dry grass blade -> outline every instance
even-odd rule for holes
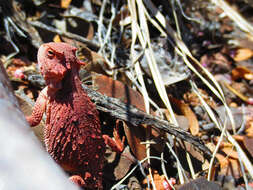
[[[230,134],[226,129],[224,129],[225,126],[222,127],[218,121],[217,120],[213,112],[209,106],[206,103],[196,89],[196,84],[195,86],[193,82],[192,84],[194,92],[198,95],[198,96],[202,103],[202,104],[206,110],[209,115],[211,119],[215,124],[222,132],[223,134],[223,130],[225,131],[224,134],[226,135],[224,135],[228,140],[229,142],[235,146],[238,153],[245,167],[248,171],[251,177],[253,178],[253,168],[252,164],[245,153],[244,152],[240,146],[236,141]],[[213,160],[215,155],[213,153],[213,158],[212,158]],[[209,174],[210,177],[210,173]]]
[[[139,16],[140,26],[141,30],[140,28],[141,33],[137,33],[140,40],[142,46],[144,50],[145,55],[147,59],[149,67],[150,68],[153,79],[159,94],[165,105],[169,111],[171,115],[172,119],[172,123],[177,124],[174,113],[171,107],[162,78],[157,66],[150,40],[149,30],[147,24],[147,22],[145,14],[145,7],[142,1],[141,0],[137,0],[136,2],[138,6]]]
[[[177,122],[169,100],[166,91],[161,75],[158,69],[152,48],[150,38],[149,31],[147,23],[147,18],[151,18],[148,15],[147,11],[142,1],[140,0],[136,0],[136,4],[138,5],[138,9],[140,26],[140,27],[137,25],[133,26],[139,29],[136,30],[138,31],[137,35],[140,41],[149,66],[155,85],[160,96],[168,110],[171,116],[171,121],[175,124],[177,124]],[[182,176],[182,172],[179,168],[179,175],[182,182],[184,181]]]
[[[246,175],[245,168],[240,157],[238,157],[238,158],[240,165],[241,170],[243,175],[243,179],[245,183],[246,190],[248,190],[249,189],[248,180]]]
[[[200,100],[202,104],[206,110],[208,114],[211,119],[220,130],[222,130],[222,132],[219,141],[216,146],[214,151],[210,162],[208,174],[208,178],[206,179],[210,180],[212,168],[215,158],[215,156],[219,148],[221,142],[225,133],[226,129],[226,125],[223,127],[221,126],[216,117],[211,109],[202,97],[196,86],[197,85],[193,82],[191,82],[192,88],[193,90],[196,94]]]
[[[230,121],[231,121],[232,126],[234,134],[235,132],[235,126],[234,119],[232,115],[231,111],[226,103],[226,101],[222,90],[220,86],[211,73],[199,63],[199,61],[194,58],[189,50],[186,46],[170,26],[168,22],[167,22],[165,18],[153,4],[150,0],[144,0],[145,3],[148,8],[160,23],[166,30],[167,32],[172,38],[177,46],[175,46],[175,49],[178,54],[181,55],[184,60],[184,61],[189,68],[204,82],[217,97],[221,100],[224,105]],[[225,129],[226,133],[226,135],[229,141],[235,146],[236,146],[238,152],[242,157],[242,161],[252,177],[252,165],[240,146],[226,130]],[[198,72],[188,59],[188,57],[196,64],[201,68],[208,78],[212,81],[213,85]],[[208,111],[208,112],[212,119],[220,129],[221,130],[222,128],[217,121],[217,120],[211,109],[208,108],[209,106],[206,107]],[[251,32],[251,26],[250,28],[249,32]]]
[[[176,11],[175,9],[174,2],[171,1],[170,4],[172,5],[173,13],[174,18],[176,25],[178,36],[179,39],[183,39],[181,37],[181,34],[179,24],[177,17]],[[186,157],[190,171],[192,178],[195,179],[195,173],[192,163],[192,161],[188,152],[186,152]],[[182,178],[181,181],[183,180]]]
[[[100,46],[100,45],[79,35],[68,32],[65,32],[56,28],[49,26],[41,22],[37,21],[29,21],[27,22],[33,26],[44,29],[45,30],[49,31],[62,36],[68,37],[68,38],[76,40],[84,43],[94,48],[94,49],[98,49]]]
[[[253,178],[253,165],[251,159],[252,150],[249,149],[251,142],[247,142],[252,130],[250,107],[251,102],[250,93],[250,87],[253,74],[248,63],[253,56],[253,27],[249,21],[253,18],[250,12],[253,8],[253,0],[230,1],[226,0],[195,1],[189,2],[180,0],[168,1],[141,0],[113,1],[105,0],[80,2],[68,0],[47,3],[43,0],[41,6],[32,1],[27,4],[17,4],[15,0],[11,12],[5,10],[5,3],[0,3],[0,13],[3,24],[1,38],[4,40],[0,49],[4,50],[3,57],[10,51],[5,46],[14,48],[16,52],[9,54],[8,58],[18,54],[13,60],[9,60],[5,65],[16,89],[28,88],[27,94],[35,99],[39,89],[30,90],[34,84],[28,85],[34,79],[29,79],[35,72],[33,52],[29,52],[31,45],[37,47],[45,41],[51,41],[53,33],[58,35],[52,41],[70,43],[80,47],[79,58],[88,60],[90,65],[83,70],[105,73],[110,80],[121,83],[110,88],[107,80],[102,86],[112,94],[116,94],[122,91],[123,96],[117,96],[103,95],[97,92],[99,88],[92,84],[94,88],[84,87],[95,104],[98,111],[110,117],[110,121],[105,120],[103,115],[101,122],[107,124],[114,120],[121,120],[124,126],[124,132],[123,136],[127,137],[127,143],[137,160],[129,173],[125,172],[114,179],[122,179],[111,189],[120,189],[126,186],[123,182],[138,168],[147,180],[141,184],[149,189],[159,189],[156,176],[162,172],[170,184],[170,176],[177,172],[178,183],[182,184],[196,178],[205,173],[208,180],[219,180],[214,174],[222,175],[231,174],[235,179],[240,178],[240,185],[248,188],[250,182]],[[35,35],[28,35],[33,33],[28,26],[33,26],[41,30]],[[151,164],[152,159],[160,160],[161,168],[157,170],[156,163]],[[164,157],[172,160],[173,164],[165,165]],[[30,63],[34,70],[27,73],[27,67]],[[196,165],[204,160],[202,170]],[[220,168],[214,167],[218,158]],[[247,103],[245,111],[241,100]],[[24,21],[19,21],[18,16],[24,17]],[[243,107],[242,119],[239,106]],[[230,42],[237,42],[234,46],[230,46]],[[26,10],[34,6],[34,11]],[[148,165],[144,170],[143,162]],[[209,148],[202,142],[208,142]],[[24,59],[23,55],[28,56],[28,60]],[[184,103],[187,107],[180,104],[176,101]],[[208,172],[203,168],[209,166]],[[79,73],[83,77],[87,73]],[[124,164],[117,164],[123,168]]]
[[[248,158],[247,156],[238,143],[231,135],[231,133],[230,135],[227,131],[226,135],[229,141],[235,146],[239,156],[241,159],[245,167],[245,169],[246,167],[252,179],[253,177],[253,167],[252,163]]]
[[[253,33],[253,28],[251,24],[247,21],[237,12],[227,3],[223,0],[212,0],[212,4],[213,3],[224,11],[226,15],[236,23],[241,30],[247,33],[250,33],[252,37]]]
[[[211,73],[200,64],[198,60],[194,58],[189,50],[182,40],[180,39],[176,33],[169,24],[167,20],[165,18],[150,0],[144,0],[144,1],[146,5],[152,13],[166,30],[169,35],[171,36],[174,41],[177,46],[175,46],[175,50],[183,59],[186,65],[199,77],[222,102],[224,105],[228,114],[229,118],[231,121],[234,132],[235,134],[235,126],[233,117],[231,111],[228,107],[226,103],[224,95],[222,90],[220,86],[215,79]],[[191,60],[199,66],[213,83],[215,87],[208,82],[208,80],[203,77],[195,68],[190,62],[187,57],[187,56],[191,58]]]
[[[137,15],[136,10],[135,1],[131,1],[130,3],[129,1],[129,8],[131,13],[132,21],[132,37],[131,50],[132,60],[136,60],[137,54],[134,48],[136,42],[137,36],[137,31],[135,30],[135,26],[137,23]],[[139,62],[137,61],[134,66],[137,77],[141,85],[141,93],[143,94],[145,106],[146,112],[149,113],[150,106],[149,105],[149,99],[147,91],[145,85],[141,70]],[[147,144],[146,145],[146,153],[149,158],[150,156],[150,143],[149,145],[150,140],[148,139],[146,139]],[[151,177],[151,182],[154,188],[155,189],[156,189],[154,181],[152,174],[151,168],[149,168],[149,173]],[[150,164],[150,159],[148,159],[148,163]]]
[[[111,190],[116,189],[117,189],[117,187],[125,181],[137,168],[139,165],[141,168],[141,164],[145,162],[146,160],[151,159],[156,159],[162,161],[160,162],[165,162],[167,161],[160,159],[162,158],[152,156],[151,157],[147,157],[144,159],[140,161],[138,161],[138,162],[127,175],[123,178],[116,184],[111,188]]]
[[[115,74],[116,70],[111,69],[114,68],[115,68],[115,62],[114,64],[116,47],[111,41],[111,36],[113,20],[115,19],[116,14],[117,10],[116,9],[117,5],[119,4],[116,4],[116,8],[114,4],[113,2],[111,5],[111,13],[112,13],[108,27],[106,31],[105,27],[104,24],[103,24],[105,8],[106,8],[107,0],[103,0],[103,2],[100,11],[98,25],[98,37],[100,45],[100,48],[98,52],[103,56],[109,66],[110,69],[109,70],[104,68],[105,72],[109,75],[111,75]],[[110,58],[108,58],[108,56],[105,50],[105,46],[109,46],[110,50]]]

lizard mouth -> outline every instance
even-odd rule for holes
[[[48,80],[47,83],[48,88],[52,90],[56,91],[62,88],[62,82],[60,81]]]

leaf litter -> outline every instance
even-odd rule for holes
[[[0,58],[3,63],[15,90],[23,110],[27,109],[27,96],[34,101],[45,84],[38,71],[36,60],[37,49],[40,44],[51,41],[69,43],[78,47],[78,57],[89,64],[81,70],[80,75],[84,84],[103,95],[98,108],[104,132],[112,136],[113,129],[119,122],[120,134],[127,139],[126,146],[128,150],[120,155],[114,155],[108,150],[108,167],[105,167],[104,175],[111,176],[104,179],[104,189],[130,188],[165,189],[183,189],[197,185],[199,189],[209,188],[224,189],[228,187],[244,189],[250,189],[253,180],[252,151],[253,128],[252,105],[253,96],[252,61],[253,53],[252,5],[251,1],[226,1],[222,0],[202,1],[186,1],[182,0],[168,1],[134,0],[123,1],[115,0],[85,0],[81,1],[61,0],[57,1],[35,0],[24,3],[16,0],[0,2],[1,33]],[[105,111],[112,107],[103,101],[104,96],[112,97],[122,103],[118,110],[130,109],[127,119],[113,110]],[[197,139],[210,151],[213,157],[208,157],[205,148],[199,149]],[[142,112],[143,121],[137,125],[133,119]],[[172,129],[156,128],[163,123]],[[177,130],[182,132],[183,136],[175,135]]]

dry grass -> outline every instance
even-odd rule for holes
[[[180,33],[181,34],[179,25],[177,24],[177,32],[170,25],[168,20],[150,0],[128,0],[127,5],[130,12],[130,19],[132,38],[130,50],[131,56],[132,68],[126,71],[126,74],[133,84],[142,94],[144,98],[146,111],[149,112],[151,104],[159,110],[159,108],[149,96],[144,82],[142,69],[140,66],[139,57],[145,56],[152,75],[153,81],[160,97],[170,114],[170,122],[176,125],[178,125],[166,91],[166,88],[158,68],[152,46],[148,24],[152,24],[159,31],[161,36],[172,39],[171,43],[176,53],[181,56],[187,66],[212,92],[223,104],[226,109],[226,119],[231,121],[233,128],[233,133],[236,134],[235,125],[233,117],[230,109],[226,102],[222,89],[211,73],[207,69],[203,67],[197,59],[193,57],[189,49],[181,39]],[[236,149],[239,155],[241,165],[246,185],[247,179],[245,171],[246,168],[250,175],[253,179],[253,166],[249,159],[240,146],[231,135],[226,128],[226,125],[221,125],[216,116],[203,98],[195,82],[191,80],[192,90],[196,94],[212,121],[221,132],[220,137],[214,152],[213,153],[213,157],[210,161],[210,166],[207,179],[210,180],[213,163],[216,154],[222,139],[227,139]],[[100,52],[105,58],[112,68],[114,67],[114,51],[115,46],[111,46],[111,55],[106,54],[104,50],[105,45],[111,44],[110,40],[112,20],[115,18],[116,8],[111,5],[112,15],[109,26],[108,24],[105,37],[102,34],[104,30],[103,27],[103,14],[107,1],[103,0],[103,5],[100,13],[99,28],[99,40],[101,45]],[[238,26],[243,31],[251,35],[253,34],[253,28],[244,18],[229,6],[225,1],[219,0],[211,0],[212,3],[224,10],[224,14],[228,15]],[[140,164],[146,160],[155,159],[161,159],[161,167],[167,179],[168,177],[164,166],[165,162],[162,154],[161,158],[154,157],[150,156],[150,152],[149,145],[150,139],[146,139],[147,149],[147,158],[141,161],[118,183],[111,189],[116,189]],[[179,160],[176,154],[167,142],[167,146],[169,150],[175,158],[177,162],[179,178],[182,184],[188,180]],[[191,162],[189,155],[186,155],[192,178],[197,178]],[[138,44],[142,49],[141,56],[135,48]],[[176,23],[178,23],[177,16],[174,10],[173,14]],[[150,180],[154,190],[155,189],[153,178]],[[196,68],[197,66],[205,75],[204,77]],[[115,76],[113,69],[111,75]],[[180,4],[180,0],[176,2]],[[151,175],[151,170],[148,171]],[[217,15],[218,17],[222,15]]]

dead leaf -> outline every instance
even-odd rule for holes
[[[236,108],[230,107],[230,109],[232,113],[234,119],[235,125],[235,129],[239,129],[241,126],[243,122],[243,113],[241,108],[240,107]],[[220,106],[215,109],[215,110],[218,114],[220,120],[222,124],[225,124],[225,120],[227,122],[226,125],[226,126],[228,130],[232,130],[232,125],[230,120],[225,118],[227,118],[226,108],[224,106]]]
[[[247,48],[239,48],[241,49],[237,49],[235,53],[235,56],[233,58],[236,62],[243,61],[250,59],[253,55],[253,51],[251,49]]]
[[[191,134],[195,136],[198,135],[199,131],[199,126],[198,121],[196,116],[189,106],[188,104],[184,103],[184,101],[180,100],[179,100],[175,98],[170,97],[171,101],[176,105],[183,115],[187,118],[189,122],[190,130]]]
[[[99,92],[110,97],[112,97],[120,99],[124,103],[133,105],[137,108],[145,112],[145,108],[143,96],[141,94],[124,84],[119,81],[114,80],[109,77],[108,77],[104,75],[94,74],[92,75],[93,85],[93,89],[94,89]],[[151,136],[147,130],[145,125],[141,125],[137,127],[133,126],[127,126],[131,124],[123,122],[124,129],[127,140],[130,146],[131,150],[137,158],[139,160],[143,160],[146,156],[146,145],[140,143],[146,141],[147,136]],[[153,149],[154,147],[156,151],[160,152],[164,149],[162,144],[156,144],[151,146]],[[153,138],[159,138],[159,133],[151,128],[151,133]],[[153,153],[152,148],[151,151]]]
[[[89,23],[89,26],[88,31],[86,35],[86,38],[90,40],[92,40],[94,36],[94,28],[92,23]]]
[[[116,15],[114,20],[113,21],[113,25],[120,25],[118,24],[125,25],[122,23],[128,23],[128,24],[130,23],[126,22],[126,19],[127,21],[130,15],[130,13],[128,8],[125,4],[125,6],[122,6],[122,7],[117,15]]]
[[[114,172],[114,173],[116,180],[122,179],[128,172],[129,171],[131,166],[133,162],[133,161],[128,158],[130,156],[132,156],[129,149],[129,147],[130,146],[126,147],[124,151],[120,157],[120,159],[117,166],[115,167]]]
[[[189,129],[189,120],[187,119],[188,118],[182,115],[177,115],[175,114],[176,119],[179,126],[181,128],[186,131],[190,130]],[[170,120],[168,119],[170,118],[166,117],[168,121]]]
[[[243,142],[244,136],[242,135],[233,135],[233,137],[236,141],[241,142]]]
[[[108,177],[106,178],[115,178],[115,180],[119,180],[121,179],[128,173],[131,166],[134,162],[134,159],[130,152],[129,146],[127,146],[121,154],[117,154],[116,152],[112,151],[110,147],[107,147],[105,157],[107,161],[107,164],[104,169],[104,175]],[[119,155],[119,159],[117,159],[117,155]],[[113,168],[112,166],[113,164]]]
[[[199,99],[197,95],[195,95],[197,94],[191,91],[188,92],[183,95],[185,102],[194,107],[197,106],[202,106],[202,104]],[[201,94],[203,98],[208,105],[213,108],[216,108],[217,106],[216,104],[210,97],[207,93],[207,92],[202,89],[199,88],[198,90]]]
[[[78,58],[82,61],[86,63],[84,67],[85,67],[85,70],[89,71],[91,71],[87,69],[88,65],[93,64],[94,58],[93,60],[92,53],[92,52],[89,48],[85,47],[81,47],[78,52]]]
[[[232,62],[228,59],[228,56],[224,53],[218,52],[210,55],[206,55],[206,54],[201,57],[200,61],[202,65],[203,66],[207,69],[214,74],[219,73],[224,73],[228,72],[232,69],[232,65],[231,67]]]
[[[194,180],[191,180],[191,181],[185,184],[178,187],[177,189],[180,190],[191,190],[195,189],[202,190],[222,190],[221,186],[218,184],[214,182],[207,181],[204,177],[199,178]]]
[[[62,42],[61,37],[59,35],[55,35],[53,39],[53,42]]]
[[[233,147],[224,147],[219,150],[224,151],[222,152],[226,153],[226,155],[234,159],[238,159],[238,155],[237,151],[235,151]]]
[[[72,0],[61,0],[61,8],[67,9],[69,6]]]
[[[221,175],[225,176],[230,175],[236,178],[240,178],[242,174],[241,172],[240,165],[238,159],[234,159],[231,155],[233,155],[233,157],[236,157],[238,158],[238,154],[237,157],[236,154],[230,149],[224,151],[228,152],[229,155],[230,153],[230,157],[226,156],[228,155],[223,155],[219,153],[216,154],[216,158],[218,159],[220,166],[220,171],[218,171],[218,174]]]
[[[246,67],[242,66],[237,66],[236,68],[232,70],[232,76],[233,80],[236,80],[242,78],[248,80],[252,80],[253,78],[253,72]]]
[[[215,144],[211,142],[209,142],[205,144],[207,148],[209,148],[212,153],[215,149]]]
[[[248,125],[250,126],[247,127],[245,131],[248,137],[253,138],[253,121],[252,120],[248,122],[250,123]]]
[[[190,153],[190,155],[199,161],[203,163],[204,163],[205,159],[202,153],[201,153],[191,144],[187,142],[183,142],[182,144],[182,142],[178,142],[181,148],[189,153]]]
[[[244,135],[243,142],[245,147],[250,154],[253,159],[253,138],[251,137],[252,138],[245,136]]]
[[[23,66],[31,65],[31,63],[27,58],[23,57],[21,58],[15,58],[12,60],[12,64],[18,67]]]
[[[218,159],[220,166],[220,171],[218,173],[221,175],[226,175],[226,174],[228,170],[229,162],[228,158],[224,156],[221,154],[217,153],[216,156],[217,160]]]
[[[179,127],[186,131],[190,130],[189,129],[189,123],[188,119],[184,116],[183,115],[179,115],[175,114],[176,119]],[[169,111],[166,109],[162,109],[164,108],[160,109],[164,114],[166,119],[169,121],[171,119]]]
[[[79,59],[80,59],[88,64],[86,65],[85,66],[85,70],[89,72],[93,72],[101,74],[106,74],[105,70],[109,70],[109,66],[105,59],[99,54],[97,52],[93,51],[86,47],[82,46],[81,51],[80,49],[80,54]]]
[[[231,175],[237,179],[241,177],[242,175],[241,169],[240,166],[239,161],[236,159],[229,158],[229,164],[228,173],[225,175]]]
[[[156,189],[163,190],[169,190],[173,189],[171,187],[164,176],[163,175],[159,175],[157,171],[155,170],[151,173],[153,173],[153,177],[152,175],[155,185]],[[151,177],[149,174],[143,181],[143,185],[145,185],[147,190],[148,188],[149,190],[148,186],[147,177],[149,180],[149,184],[151,181]],[[174,180],[169,180],[172,182],[172,186],[173,185],[177,182]]]

